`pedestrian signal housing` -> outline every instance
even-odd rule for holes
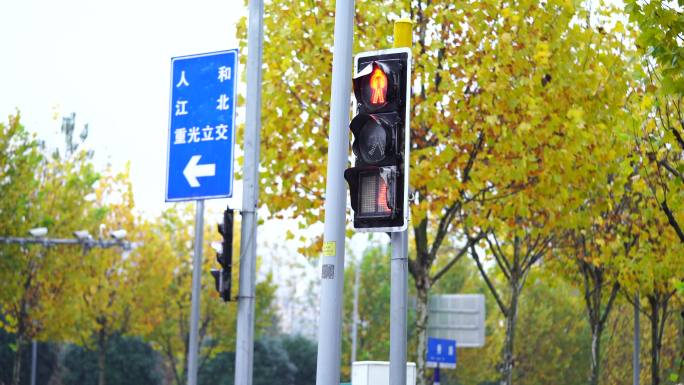
[[[411,60],[411,51],[407,47],[360,53],[355,58],[355,74],[353,80],[354,95],[356,100],[354,114],[350,127],[353,137],[352,150],[355,157],[354,167],[345,170],[344,176],[349,186],[353,216],[353,226],[355,230],[365,232],[397,232],[407,229],[409,215],[408,194],[410,139],[409,131]]]

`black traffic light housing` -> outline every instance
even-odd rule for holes
[[[407,228],[409,215],[408,202],[408,185],[410,141],[409,132],[411,61],[411,51],[407,48],[393,49],[360,53],[355,58],[355,75],[353,79],[354,94],[356,102],[354,116],[350,124],[350,129],[353,135],[352,150],[355,156],[354,167],[346,169],[344,175],[350,187],[351,204],[354,214],[353,228],[358,231],[375,232],[391,232],[402,231]]]
[[[233,232],[233,209],[228,209],[224,212],[223,223],[218,225],[218,230],[222,237],[222,247],[221,252],[217,252],[217,260],[222,269],[212,269],[211,273],[215,281],[215,286],[221,298],[226,302],[231,300],[232,268],[232,254]]]

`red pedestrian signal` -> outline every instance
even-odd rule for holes
[[[387,90],[387,78],[383,71],[378,67],[376,67],[371,76],[370,81],[370,85],[372,92],[371,103],[375,105],[380,105],[385,103],[386,94]]]

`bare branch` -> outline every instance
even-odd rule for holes
[[[436,257],[437,252],[443,241],[448,231],[448,228],[452,222],[457,212],[461,207],[461,201],[457,201],[451,206],[447,208],[446,213],[440,219],[436,236],[430,248],[428,256],[429,263],[431,263]]]
[[[620,286],[618,282],[614,282],[609,299],[607,304],[604,310],[604,312],[599,321],[599,326],[602,327],[605,323],[607,319],[609,313],[613,305],[615,298],[616,298],[619,291]]]
[[[474,238],[469,238],[465,246],[459,250],[457,254],[443,267],[431,278],[431,282],[434,283],[440,279],[456,262],[460,260],[463,255],[467,252],[468,248],[480,239],[480,236]]]
[[[470,253],[472,257],[475,261],[479,271],[482,277],[489,288],[496,301],[499,308],[504,316],[508,316],[508,308],[504,304],[498,292],[494,286],[486,273],[477,253],[473,245],[470,245]]]
[[[497,263],[508,280],[510,280],[510,265],[498,246],[497,242],[496,248],[492,243],[488,237],[484,237],[489,246],[492,251],[492,253],[497,261]]]

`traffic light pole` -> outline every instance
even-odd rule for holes
[[[390,322],[390,363],[389,384],[395,385],[406,384],[407,340],[408,284],[408,230],[391,233],[391,275]]]
[[[351,84],[354,0],[337,0],[335,18],[329,136],[326,193],[325,204],[324,243],[321,258],[321,285],[316,382],[317,385],[337,385],[340,381],[340,367],[342,316],[346,210],[346,188],[343,174],[348,162],[349,124],[349,111]]]
[[[244,139],[243,191],[240,256],[240,263],[236,347],[235,370],[235,385],[252,385],[253,372],[254,320],[255,308],[256,252],[256,242],[258,194],[259,190],[258,179],[259,152],[260,148],[262,63],[263,33],[263,16],[264,4],[263,0],[249,0],[247,77],[246,120]]]
[[[391,275],[390,322],[390,365],[389,384],[395,385],[406,384],[407,352],[407,324],[408,302],[408,229],[398,232],[391,233]],[[405,19],[400,19],[394,23],[394,48],[406,47],[410,48],[412,44],[412,21]],[[411,130],[407,125],[406,129]]]

